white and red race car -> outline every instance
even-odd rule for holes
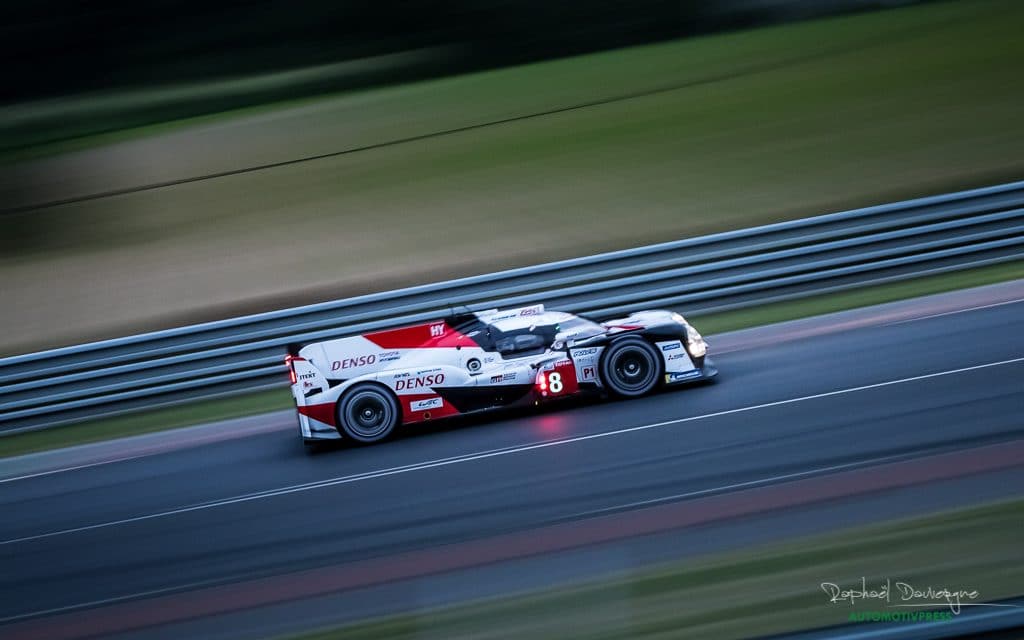
[[[717,374],[702,337],[680,314],[667,311],[642,311],[621,319],[599,323],[564,312],[546,311],[542,304],[520,308],[455,314],[444,320],[306,345],[287,356],[302,439],[308,444],[345,437],[363,443],[378,442],[392,433],[396,426],[507,407],[530,405],[584,393],[631,397],[643,395],[660,386],[709,379]]]

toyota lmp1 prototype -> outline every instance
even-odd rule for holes
[[[599,323],[571,314],[545,310],[542,304],[504,311],[494,310],[452,315],[449,319],[306,345],[287,356],[302,438],[308,444],[345,437],[366,444],[384,439],[400,424],[410,424],[493,409],[538,404],[563,397],[588,393],[627,397],[641,396],[661,386],[709,379],[717,374],[702,336],[680,314],[667,311],[641,311],[621,319]]]

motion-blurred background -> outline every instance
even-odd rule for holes
[[[722,372],[719,383],[636,400],[418,427],[385,445],[303,454],[283,365],[285,333],[311,330],[301,316],[283,315],[270,324],[20,357],[33,351],[786,220],[1019,180],[1024,173],[1024,3],[1014,0],[895,2],[863,0],[366,0],[82,2],[39,0],[5,5],[0,31],[0,358],[0,415],[0,637],[232,638],[748,637],[810,628],[809,637],[919,637],[916,621],[874,625],[877,602],[829,602],[823,583],[875,586],[889,579],[980,592],[985,605],[956,620],[955,631],[1023,611],[1021,398],[1021,183],[904,209],[881,208],[859,222],[743,238],[659,261],[644,253],[643,286],[689,316],[678,282],[754,292],[792,277],[793,291],[771,290],[772,304],[715,307],[696,319]],[[908,271],[879,267],[871,286],[841,290],[884,253]],[[617,263],[600,272],[609,290],[635,273]],[[382,321],[370,307],[338,322]],[[383,319],[399,321],[412,305],[396,306]]]
[[[202,2],[186,0],[160,0],[144,3],[112,2],[81,3],[53,0],[10,7],[4,25],[4,45],[13,64],[3,91],[6,101],[64,98],[90,92],[232,79],[239,76],[294,71],[325,65],[334,65],[333,71],[234,94],[165,100],[146,113],[127,113],[120,121],[92,122],[87,118],[17,132],[25,137],[6,140],[4,149],[102,131],[309,95],[471,71],[838,12],[909,3],[873,0],[726,0],[718,2],[648,0],[547,3],[536,0],[329,2],[323,0]],[[346,69],[339,63],[360,61]]]
[[[594,2],[305,2],[20,3],[7,8],[1,33],[6,69],[0,118],[0,286],[6,298],[0,352],[9,354],[524,264],[998,181],[1021,169],[1020,6],[1010,1],[907,3],[781,0]]]

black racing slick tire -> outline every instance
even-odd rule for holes
[[[338,403],[338,423],[344,435],[360,443],[371,443],[381,441],[390,435],[400,420],[400,408],[392,393],[377,384],[359,384],[346,391]]]
[[[637,397],[647,394],[656,387],[661,377],[662,365],[660,354],[651,344],[638,337],[629,337],[614,342],[607,348],[602,356],[599,368],[602,381],[606,388],[615,395],[626,397]]]

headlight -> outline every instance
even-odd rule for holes
[[[686,324],[687,338],[689,344],[690,356],[698,358],[702,357],[706,354],[707,346],[704,340],[697,330],[691,326]]]
[[[676,312],[671,313],[671,319],[676,322],[680,324],[686,325],[687,324],[683,316]]]

